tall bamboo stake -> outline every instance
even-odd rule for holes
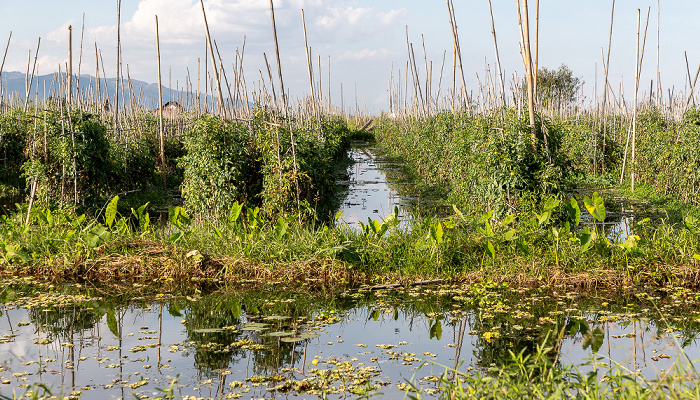
[[[68,27],[68,66],[66,79],[67,86],[67,90],[65,94],[66,103],[71,104],[72,102],[72,57],[72,27],[70,24]]]
[[[161,167],[162,185],[164,192],[166,189],[166,177],[165,166],[164,143],[163,114],[162,84],[161,75],[161,62],[159,40],[158,18],[156,14],[155,19],[156,36],[157,54],[158,78],[159,107],[158,111],[159,117],[159,141],[160,149]]]
[[[531,136],[533,152],[537,152],[537,142],[535,122],[534,101],[534,83],[532,67],[532,60],[530,52],[529,29],[527,0],[523,0],[523,4],[522,7],[524,16],[521,15],[521,5],[520,0],[517,0],[518,10],[518,17],[520,28],[522,41],[523,55],[523,60],[526,72],[526,78],[528,94],[528,108],[531,132]]]
[[[607,88],[609,85],[609,81],[608,77],[609,71],[610,54],[613,29],[614,11],[615,0],[612,0],[612,6],[610,24],[609,41],[608,46],[607,57],[603,65],[604,77],[605,83],[604,83],[602,111],[603,119],[603,132],[602,153],[603,161],[601,164],[602,171],[605,172],[606,165],[605,164],[605,157],[607,134]]]
[[[537,87],[538,67],[538,48],[539,26],[539,7],[540,1],[536,0],[535,30],[534,53],[535,51],[534,62],[534,72],[533,93],[535,101],[539,104],[539,100]]]
[[[117,0],[117,47],[116,68],[115,91],[115,102],[113,106],[114,110],[114,117],[113,126],[115,137],[118,131],[119,92],[120,60],[121,55],[120,30],[120,20],[121,0]]]
[[[639,78],[641,64],[640,61],[640,45],[639,41],[640,37],[640,9],[638,9],[637,33],[636,48],[636,58],[635,81],[635,88],[633,110],[633,118],[632,143],[630,173],[631,183],[631,191],[634,192],[635,186],[635,171],[636,167],[635,163],[636,141],[637,108],[637,101]]]
[[[224,112],[224,105],[221,84],[218,71],[218,67],[216,65],[216,58],[215,58],[207,20],[203,0],[200,0],[200,4],[202,9],[205,26],[206,34],[206,38],[210,56],[212,61],[215,80],[216,80],[218,92],[218,102],[219,112]]]
[[[460,72],[462,84],[462,89],[463,101],[465,106],[467,105],[467,101],[466,82],[464,77],[464,73],[462,63],[461,51],[459,43],[458,29],[456,21],[456,17],[454,12],[454,8],[452,0],[447,0],[448,11],[449,13],[452,30],[454,46],[456,50],[456,57],[458,64]]]
[[[305,48],[308,73],[309,80],[311,101],[313,109],[314,114],[317,114],[317,109],[315,100],[313,80],[312,62],[307,40],[307,32],[305,24],[304,10],[301,8],[302,24],[304,36],[304,42]]]
[[[287,100],[283,82],[281,64],[279,53],[279,49],[277,36],[276,29],[275,16],[274,11],[273,0],[270,0],[270,6],[272,26],[275,47],[278,75],[280,86],[280,91],[282,99],[282,106],[284,107],[285,117],[287,112]]]
[[[499,54],[497,42],[495,26],[493,17],[491,0],[488,0],[489,9],[492,32],[493,39],[496,59],[496,67],[498,71],[499,82],[500,84],[502,105],[504,106],[506,105],[505,90],[504,79],[502,74]]]
[[[37,46],[37,48],[35,53],[35,57],[32,69],[31,75],[28,74],[28,78],[29,80],[26,88],[26,92],[24,110],[25,114],[27,112],[28,108],[29,99],[31,91],[34,75],[34,74],[36,67],[41,38],[39,36]],[[28,64],[28,68],[29,70],[29,66]]]

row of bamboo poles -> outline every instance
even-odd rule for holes
[[[294,100],[285,89],[276,28],[274,2],[270,0],[271,23],[275,49],[274,57],[277,73],[275,78],[267,54],[263,54],[267,71],[259,70],[254,79],[250,79],[244,68],[246,40],[244,35],[242,48],[236,49],[231,66],[227,66],[216,42],[210,33],[204,1],[200,1],[205,30],[205,56],[198,60],[196,76],[191,75],[188,67],[185,82],[176,81],[173,89],[171,72],[168,77],[167,100],[176,102],[183,108],[172,112],[164,112],[164,90],[160,52],[160,35],[157,15],[154,20],[159,95],[156,103],[132,82],[129,65],[124,63],[121,56],[121,0],[117,0],[117,36],[116,77],[108,80],[101,50],[94,44],[95,76],[81,79],[85,50],[83,33],[81,35],[76,74],[73,65],[73,28],[68,26],[68,61],[63,65],[59,65],[50,82],[45,81],[39,89],[39,67],[37,63],[41,46],[41,37],[33,54],[29,51],[24,95],[7,95],[0,80],[0,113],[13,114],[21,111],[35,115],[35,121],[40,121],[42,112],[47,108],[58,109],[65,118],[76,110],[96,114],[108,129],[112,141],[123,145],[127,150],[136,143],[140,136],[147,134],[146,122],[156,116],[158,121],[158,140],[163,189],[166,189],[165,138],[179,135],[189,128],[192,120],[204,114],[216,115],[249,125],[252,134],[251,119],[255,107],[271,111],[272,123],[277,131],[279,148],[279,127],[284,125],[291,136],[294,172],[297,176],[297,168],[295,132],[304,131],[316,132],[323,139],[321,119],[324,114],[340,115],[346,118],[351,117],[345,110],[343,87],[341,83],[341,106],[334,105],[331,98],[331,58],[327,59],[327,71],[323,71],[321,56],[315,63],[308,40],[303,9],[301,15],[307,60],[310,95]],[[74,205],[79,203],[79,178],[74,174],[72,195],[68,194],[68,185],[62,185],[61,200],[71,196]],[[33,146],[46,146],[46,129],[36,125],[32,137]],[[358,105],[356,93],[354,117],[363,117],[367,112]],[[35,179],[30,185],[30,210],[34,200],[37,183]],[[10,33],[0,68],[1,75],[12,37]],[[323,91],[323,72],[327,73],[327,92]],[[76,133],[69,127],[69,135],[75,140]],[[278,150],[278,161],[281,171],[281,157]],[[297,186],[297,204],[300,190]]]
[[[625,144],[625,149],[622,175],[628,173],[633,191],[635,180],[634,166],[636,146],[637,116],[640,112],[657,109],[665,119],[679,121],[690,106],[696,104],[695,93],[697,79],[700,74],[700,65],[693,78],[686,58],[688,80],[684,89],[678,92],[675,88],[662,89],[659,67],[659,31],[657,22],[657,61],[656,82],[651,81],[648,92],[644,91],[640,93],[641,75],[651,7],[647,8],[645,25],[641,24],[641,9],[637,13],[637,20],[634,86],[632,95],[626,94],[622,83],[614,89],[608,78],[615,12],[615,0],[611,4],[610,28],[607,53],[601,48],[603,82],[599,85],[596,72],[592,93],[582,85],[577,89],[574,101],[551,102],[542,105],[537,86],[538,56],[539,0],[535,0],[534,23],[534,33],[531,37],[529,0],[516,0],[520,39],[520,52],[525,72],[524,77],[514,72],[507,81],[501,66],[496,32],[490,0],[488,2],[495,55],[495,65],[485,64],[483,76],[476,73],[474,90],[468,90],[463,69],[457,21],[452,0],[445,0],[453,39],[452,54],[451,85],[443,92],[443,84],[447,51],[443,53],[436,90],[433,89],[433,62],[428,59],[422,34],[423,63],[417,62],[413,44],[406,27],[407,59],[403,72],[400,67],[395,76],[393,64],[389,81],[390,104],[389,113],[395,118],[431,116],[442,112],[464,112],[484,115],[506,107],[513,107],[522,115],[527,114],[530,124],[533,146],[536,141],[536,112],[552,118],[587,122],[592,128],[593,152],[598,151],[597,140],[619,139],[614,132],[627,131],[627,137],[621,139]],[[542,127],[544,151],[548,151],[546,127]],[[660,22],[660,0],[658,0],[657,18]],[[604,171],[605,165],[596,166],[596,170]],[[596,163],[598,159],[594,153],[593,159]]]

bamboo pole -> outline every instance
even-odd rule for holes
[[[535,101],[539,103],[539,99],[537,87],[538,75],[538,48],[539,26],[539,10],[540,0],[536,0],[535,30],[534,53],[535,51],[534,62],[534,72],[533,93]]]
[[[34,75],[36,68],[37,61],[41,38],[39,36],[33,65],[31,75],[27,75],[28,81],[26,88],[24,111],[26,113],[28,109],[28,105],[33,81]],[[29,70],[29,63],[28,68]],[[31,56],[30,59],[31,61]]]
[[[499,82],[500,84],[502,105],[504,106],[506,105],[505,90],[504,79],[502,73],[501,67],[498,47],[495,26],[492,10],[491,0],[488,0],[489,11],[492,30],[492,35],[494,43],[495,54],[496,58],[496,67],[498,71]]]
[[[463,101],[465,106],[467,105],[467,101],[466,82],[465,80],[462,62],[461,51],[459,43],[458,29],[456,21],[456,17],[454,12],[454,8],[452,0],[447,0],[448,11],[449,13],[452,30],[454,46],[456,50],[456,57],[458,64],[460,72],[462,84],[462,89]]]
[[[285,91],[283,83],[281,64],[279,53],[278,38],[277,38],[275,18],[273,0],[270,0],[270,8],[273,34],[275,47],[278,75],[280,86],[280,91],[282,100],[282,104],[284,108],[284,113],[286,117],[287,114],[287,100]]]
[[[159,40],[158,18],[156,14],[155,19],[156,36],[157,54],[158,80],[159,106],[158,107],[159,123],[159,138],[162,184],[164,192],[166,189],[165,154],[164,153],[164,140],[163,117],[162,89],[161,70],[161,62]]]
[[[7,43],[2,62],[0,65],[0,89],[2,86],[2,78],[1,80],[2,73],[6,59],[6,58],[10,43],[12,34],[12,31],[10,31]]]
[[[524,17],[521,14],[521,4],[520,0],[517,0],[518,10],[518,17],[522,41],[523,56],[523,60],[526,72],[526,76],[528,99],[528,108],[531,133],[532,148],[535,153],[537,152],[537,142],[535,122],[534,101],[534,86],[532,66],[532,60],[530,52],[529,29],[527,0],[523,0],[522,6]]]
[[[637,107],[638,88],[640,69],[641,65],[640,60],[640,45],[639,41],[640,37],[640,9],[638,9],[637,30],[636,39],[636,53],[635,88],[633,110],[632,146],[631,155],[630,175],[631,183],[631,191],[634,192],[635,186],[635,171],[636,167],[635,163],[636,141]]]
[[[304,42],[306,54],[306,58],[308,73],[309,80],[311,101],[313,109],[314,114],[317,114],[317,109],[315,99],[313,80],[312,62],[307,40],[307,32],[305,24],[304,10],[301,8],[302,24],[304,36]]]
[[[224,105],[222,92],[220,79],[217,66],[216,65],[216,58],[215,58],[207,20],[203,0],[200,0],[200,4],[202,9],[205,27],[206,33],[206,38],[210,56],[212,61],[215,80],[216,80],[218,93],[218,102],[219,112],[224,112]]]
[[[73,59],[72,52],[72,27],[70,24],[68,27],[68,65],[66,77],[67,89],[65,96],[66,101],[68,104],[72,104],[72,57]]]
[[[115,91],[114,115],[113,127],[115,138],[117,135],[118,130],[118,126],[119,94],[119,87],[120,65],[121,50],[120,35],[120,20],[121,4],[121,0],[117,0],[117,47],[116,68]]]
[[[602,171],[605,172],[606,167],[604,159],[605,155],[607,136],[607,89],[609,86],[609,69],[610,57],[611,43],[613,31],[614,12],[615,0],[612,0],[612,6],[610,22],[609,42],[608,45],[607,57],[603,66],[604,76],[605,84],[604,82],[603,101],[602,109],[603,119],[603,134],[602,153],[603,161],[601,164]]]

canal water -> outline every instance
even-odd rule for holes
[[[79,396],[84,399],[153,398],[169,393],[208,398],[314,398],[324,395],[337,399],[382,393],[382,398],[403,399],[409,381],[426,395],[435,394],[435,380],[451,367],[466,373],[507,365],[510,361],[509,352],[533,354],[539,344],[555,349],[549,354],[560,365],[583,365],[594,357],[650,378],[699,355],[697,340],[700,331],[698,293],[680,289],[652,292],[571,292],[563,288],[513,289],[487,282],[468,286],[439,286],[378,291],[348,291],[324,296],[276,291],[198,294],[179,297],[164,294],[124,299],[99,288],[60,287],[36,282],[4,282],[0,310],[0,395],[9,396],[39,389],[34,383],[46,384],[54,394]]]
[[[361,142],[355,142],[348,155],[353,161],[347,172],[349,180],[338,184],[345,187],[345,199],[340,208],[342,216],[338,223],[347,225],[354,229],[358,227],[360,222],[367,224],[368,219],[381,221],[388,216],[396,209],[401,223],[400,228],[408,226],[414,219],[429,215],[433,217],[451,211],[451,206],[443,203],[439,199],[416,192],[410,183],[409,178],[400,160],[389,157],[371,143]]]

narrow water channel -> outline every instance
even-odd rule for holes
[[[349,157],[353,160],[353,164],[347,168],[348,181],[338,183],[345,187],[345,199],[341,205],[342,217],[338,222],[356,228],[360,222],[367,224],[368,219],[381,221],[397,209],[401,227],[406,227],[414,217],[420,217],[423,213],[438,214],[444,213],[447,207],[437,199],[428,196],[412,194],[411,184],[401,162],[386,156],[376,147],[370,143],[362,142],[356,142],[349,153]]]

